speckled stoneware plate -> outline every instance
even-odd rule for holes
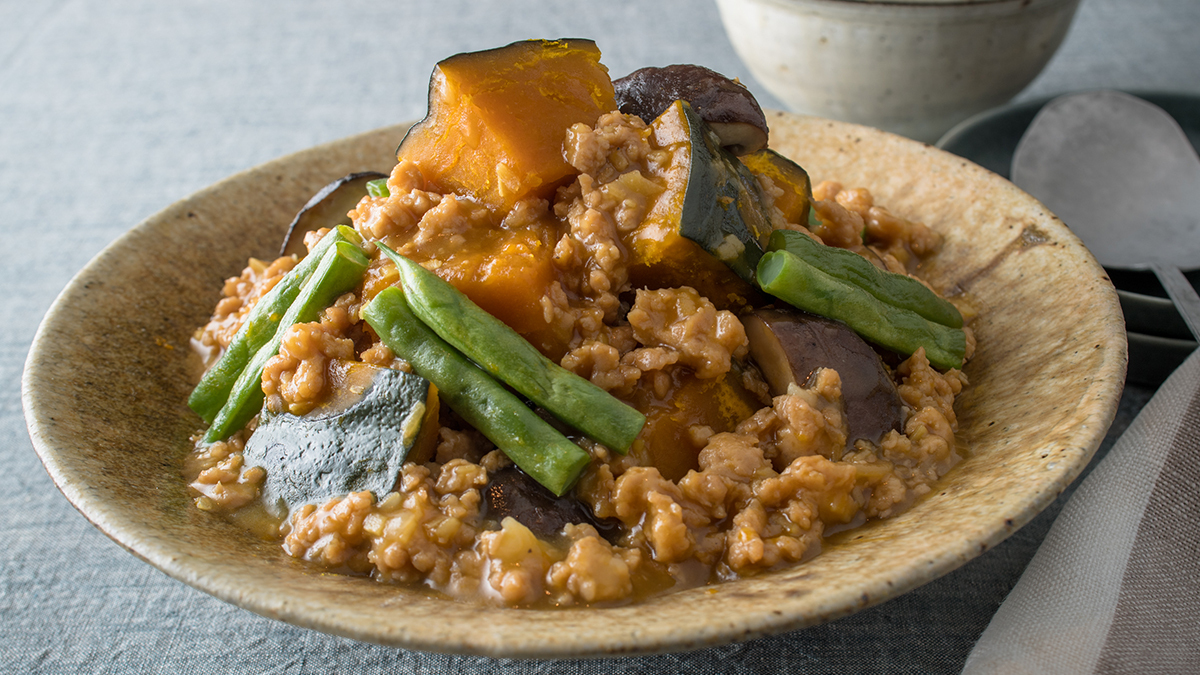
[[[927,279],[940,290],[965,293],[980,315],[973,324],[980,347],[966,369],[972,385],[959,399],[960,434],[970,454],[929,498],[897,518],[858,529],[803,566],[734,583],[682,591],[623,608],[550,611],[486,609],[371,581],[321,572],[283,554],[278,546],[193,507],[179,472],[198,421],[184,404],[191,384],[188,337],[206,319],[225,278],[240,271],[248,257],[273,257],[287,223],[312,194],[331,179],[362,169],[389,170],[404,126],[384,129],[304,151],[233,176],[150,217],[101,253],[65,288],[40,327],[24,373],[23,400],[33,442],[56,485],[91,522],[131,552],[187,584],[261,615],[354,639],[423,650],[518,657],[579,657],[694,649],[805,627],[846,615],[898,595],[956,568],[1005,538],[1039,512],[1079,473],[1099,444],[1115,413],[1125,374],[1127,350],[1117,296],[1098,265],[1072,234],[1039,203],[996,175],[936,148],[866,128],[771,112],[773,146],[805,165],[814,177],[870,187],[879,202],[908,217],[923,221],[945,234],[945,250],[927,266]]]

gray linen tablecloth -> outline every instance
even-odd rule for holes
[[[594,662],[517,662],[424,654],[370,645],[300,629],[243,611],[172,580],[121,549],[89,524],[55,489],[31,448],[20,405],[19,376],[38,322],[60,289],[96,252],[141,220],[173,201],[239,170],[311,145],[424,115],[426,82],[434,62],[447,55],[531,37],[587,36],[596,39],[617,76],[644,65],[695,62],[743,79],[767,106],[780,107],[747,73],[724,36],[713,4],[693,0],[663,2],[407,1],[348,2],[213,0],[164,3],[145,0],[0,0],[0,219],[5,245],[0,275],[0,497],[0,672],[72,673],[593,672],[955,672],[1026,565],[1067,496],[1002,544],[959,570],[901,597],[831,624],[697,653]],[[1061,51],[1022,98],[1093,87],[1200,91],[1200,4],[1191,0],[1086,0]],[[1152,392],[1130,386],[1103,452]]]

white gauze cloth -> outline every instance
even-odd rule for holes
[[[1111,673],[1200,673],[1200,353],[1198,349],[1166,382],[1068,502],[1022,576],[977,643],[965,664],[964,675],[1004,674]]]

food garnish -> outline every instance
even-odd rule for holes
[[[207,443],[221,440],[243,427],[261,411],[265,397],[261,382],[266,363],[278,352],[286,330],[294,324],[312,321],[339,296],[360,283],[369,261],[354,243],[337,241],[323,253],[320,262],[280,320],[274,335],[255,352],[231,387],[228,400],[216,415],[204,438]]]
[[[384,178],[372,180],[367,183],[367,193],[373,197],[387,197],[391,195],[387,187],[387,180],[385,176]]]
[[[884,303],[911,311],[935,323],[952,328],[960,328],[964,325],[961,313],[953,304],[937,295],[925,285],[913,277],[881,269],[872,264],[864,257],[848,250],[827,246],[800,232],[779,230],[771,234],[767,251],[787,251],[834,277],[864,290]]]
[[[772,234],[772,250],[763,256],[758,267],[758,282],[763,290],[797,308],[842,322],[871,342],[907,356],[923,348],[931,364],[944,369],[962,367],[966,348],[965,335],[961,329],[929,319],[926,315],[946,316],[946,320],[961,324],[961,317],[955,309],[952,315],[942,307],[936,296],[929,292],[928,302],[922,302],[921,294],[910,294],[911,285],[896,283],[885,287],[873,285],[869,291],[857,282],[860,265],[848,265],[848,256],[863,262],[872,273],[880,271],[863,258],[851,252],[814,243],[811,247],[803,243],[807,235],[778,232]],[[908,280],[927,291],[920,283],[902,275],[894,275],[893,281]]]

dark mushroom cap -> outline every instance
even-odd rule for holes
[[[663,67],[651,67],[643,68],[613,82],[620,112],[637,116],[648,123],[656,118],[676,100],[686,100],[721,138],[722,145],[736,155],[748,154],[767,146],[768,129],[765,117],[758,103],[746,87],[710,69],[695,65],[680,64]]]
[[[889,430],[902,430],[904,404],[892,378],[877,352],[852,330],[840,322],[797,310],[766,308],[741,317],[748,338],[751,357],[755,360],[771,388],[771,395],[785,394],[790,383],[806,386],[818,369],[831,368],[839,373],[848,428],[847,446],[851,446],[860,438],[878,445]]]
[[[512,517],[528,528],[541,539],[551,539],[561,534],[564,526],[569,523],[583,523],[593,525],[602,536],[612,537],[615,533],[615,522],[596,518],[588,507],[570,493],[559,498],[516,467],[506,467],[490,475],[488,484],[483,492],[485,513],[488,518],[499,521],[506,517]]]

